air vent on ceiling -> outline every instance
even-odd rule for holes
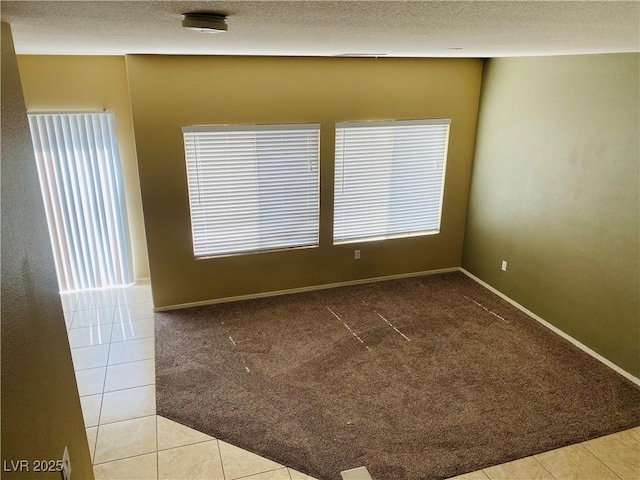
[[[363,58],[373,58],[384,57],[388,54],[384,53],[344,53],[343,54],[335,55],[337,57]]]
[[[183,14],[184,18],[181,25],[185,28],[203,33],[218,33],[227,31],[228,27],[226,19],[226,15],[217,13],[207,12],[188,12]]]

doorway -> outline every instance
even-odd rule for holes
[[[123,180],[116,138],[113,114],[109,112],[91,113],[32,113],[28,116],[57,275],[61,292],[69,292],[123,286],[133,283],[132,260],[126,213]]]

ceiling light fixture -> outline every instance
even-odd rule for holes
[[[226,19],[226,15],[217,13],[205,12],[189,12],[181,14],[185,17],[184,18],[181,25],[185,28],[203,33],[218,33],[227,31],[228,27]]]

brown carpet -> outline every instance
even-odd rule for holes
[[[323,480],[339,480],[341,470],[366,465],[375,480],[408,480],[445,478],[640,425],[640,389],[459,272],[391,281],[160,313],[156,314],[156,381],[158,414]]]

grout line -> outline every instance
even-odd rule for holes
[[[223,474],[223,479],[225,480],[227,479],[224,466],[224,462],[222,458],[219,441],[216,437],[217,448],[218,446],[218,452],[220,460],[220,463]]]
[[[72,312],[71,310],[71,322],[70,322],[68,327],[67,328],[67,332],[68,332],[73,328],[73,324],[75,320],[75,316],[76,312],[74,309]],[[63,318],[65,313],[64,311],[63,312]],[[66,312],[66,313],[70,313],[68,312]]]
[[[553,478],[557,480],[555,476],[538,460],[535,455],[531,455],[531,456],[541,467],[542,468]]]
[[[102,394],[113,393],[131,389],[144,387],[151,386],[155,386],[155,378],[153,383],[145,383],[140,385],[130,386],[128,387],[115,389],[107,391],[105,390]],[[84,395],[83,397],[90,396],[88,395]],[[115,364],[118,365],[125,365],[123,364]],[[133,362],[128,362],[131,363],[135,363]]]
[[[581,442],[579,445],[583,447],[586,451],[594,457],[615,475],[619,478],[622,479],[622,477],[615,471],[603,460],[595,453],[590,450],[586,445],[583,445],[587,442]]]
[[[115,420],[108,422],[100,422],[101,425],[108,425],[113,423],[124,422],[128,420],[134,420],[137,418],[149,417],[152,415],[157,415],[157,412],[152,414],[136,415],[132,417],[128,418],[124,418],[119,420]],[[102,392],[103,399],[106,394],[122,392],[126,390],[133,390],[137,389],[142,388],[154,387],[154,397],[155,395],[155,384],[151,385],[142,385],[138,387],[123,388],[119,390],[115,390],[111,392]],[[154,411],[155,409],[155,401],[154,403]]]
[[[285,465],[280,465],[279,467],[264,471],[251,474],[246,476],[238,477],[232,480],[251,480],[251,479],[263,474],[280,470],[284,468],[287,472],[289,475],[289,477],[291,477],[288,471],[288,467],[284,466]]]
[[[75,368],[74,366],[74,372],[84,371],[89,370],[100,368],[105,368],[107,367],[106,363],[105,365],[93,366],[85,368]],[[105,345],[107,345],[106,343]]]
[[[100,408],[100,412],[98,418],[98,429],[96,435],[96,449],[97,447],[97,440],[100,432],[100,428],[102,417],[102,412],[104,404],[104,397],[106,384],[108,365],[111,348],[111,342],[109,344],[106,361],[105,370],[105,374],[103,382],[102,391],[102,395]],[[95,449],[94,451],[94,458],[95,456]],[[112,331],[113,329],[113,323],[112,325]],[[114,314],[115,316],[115,311]]]
[[[636,427],[632,427],[632,428],[622,431],[626,433],[633,439],[633,440],[639,443],[640,443],[640,439],[635,437],[634,435],[630,433],[634,428],[638,428]]]
[[[93,449],[93,452],[90,452],[91,455],[90,456],[92,468],[93,470],[93,464],[95,457],[95,450],[97,443],[97,438],[98,428],[96,424],[95,429],[96,427],[96,432]],[[87,430],[95,427],[85,427],[85,433],[87,433]]]
[[[112,341],[109,343],[122,343],[135,340],[139,340],[149,338],[154,338],[154,333],[149,334],[151,335],[140,336],[140,337],[129,338],[122,340]]]
[[[212,442],[219,439],[212,437],[205,440],[199,440],[196,442],[186,443],[183,445],[179,445],[175,447],[168,448],[164,448],[162,449],[158,448],[158,452],[167,452],[170,450],[175,450],[179,448],[189,447],[193,445],[199,445],[202,443]],[[181,423],[178,424],[186,428],[186,425],[182,425]]]
[[[117,388],[113,390],[109,390],[108,392],[110,392],[122,390],[150,385],[155,385],[155,364],[154,366],[153,378],[152,383],[144,383],[139,385],[135,385],[122,388]],[[95,367],[98,368],[105,368],[108,370],[109,367],[116,366],[123,366],[129,364],[148,362],[152,361],[154,359],[144,359],[142,360],[138,360],[111,365],[104,367]],[[87,396],[86,394],[82,396]],[[106,382],[105,385],[106,388]]]
[[[160,476],[159,459],[159,434],[158,421],[159,417],[156,412],[155,418],[156,434],[156,450],[155,455],[156,453],[156,476],[159,480]]]
[[[608,469],[609,471],[622,480],[622,476],[621,478],[611,467],[604,462],[594,453],[586,447],[584,446],[584,442],[583,442],[576,444],[579,445],[583,448],[592,456]]]
[[[126,460],[134,458],[152,454],[156,454],[156,459],[157,457],[157,451],[150,451],[152,452],[148,452],[124,457],[115,459],[93,464],[94,467],[99,465],[103,465],[124,460]]]
[[[195,441],[197,442],[188,443],[183,445],[179,445],[174,447],[160,449],[158,448],[157,452],[163,452],[177,449],[191,446],[214,441],[218,439],[212,437],[208,438],[210,439]],[[189,428],[184,425],[180,423],[178,424],[180,425]]]

